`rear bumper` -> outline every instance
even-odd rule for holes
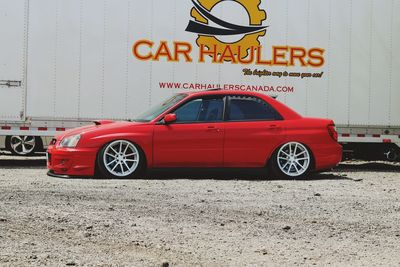
[[[47,163],[47,167],[49,170],[49,175],[60,177],[65,177],[82,176],[80,177],[94,176],[95,168],[95,163],[97,151],[95,148],[78,148],[74,149],[68,148],[57,148],[54,146],[49,146],[47,151],[48,155]]]
[[[319,145],[313,148],[312,150],[314,154],[315,164],[315,169],[316,171],[320,171],[330,169],[337,166],[341,161],[342,159],[342,147],[341,145],[337,143],[332,143],[334,144],[323,145]]]

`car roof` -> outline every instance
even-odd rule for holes
[[[196,95],[200,96],[205,95],[233,95],[231,94],[237,95],[258,96],[260,97],[265,96],[267,95],[251,91],[230,90],[217,89],[214,89],[210,90],[200,91],[182,92],[183,93],[190,95]]]

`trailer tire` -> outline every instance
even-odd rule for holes
[[[5,140],[5,145],[6,149],[14,155],[17,156],[31,156],[38,152],[43,151],[43,143],[41,138],[40,137],[30,136],[7,136]]]

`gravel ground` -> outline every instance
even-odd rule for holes
[[[367,162],[345,162],[334,171],[311,176],[306,180],[262,180],[259,173],[249,172],[220,172],[188,173],[181,171],[163,173],[153,172],[143,179],[129,180],[58,179],[46,176],[44,158],[14,158],[2,154],[0,158],[0,266],[46,265],[55,266],[280,266],[306,265],[330,266],[400,266],[400,163]]]

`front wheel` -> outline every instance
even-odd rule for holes
[[[102,148],[98,154],[97,161],[98,167],[100,174],[104,177],[113,179],[120,178],[120,179],[127,178],[133,178],[143,170],[145,161],[143,154],[141,152],[140,148],[131,142],[126,140],[116,140],[106,145]]]
[[[311,152],[303,144],[296,142],[290,142],[283,145],[275,152],[270,160],[270,168],[272,173],[275,177],[288,179],[291,178],[297,179],[304,178],[310,171],[312,167],[312,159]]]

